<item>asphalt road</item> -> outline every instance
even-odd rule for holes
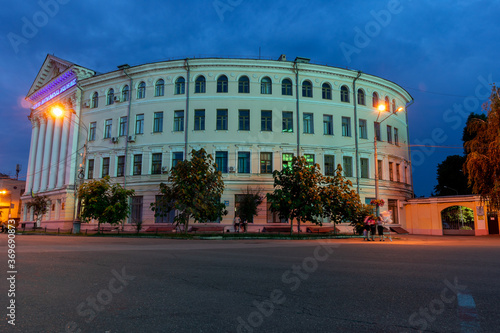
[[[499,285],[500,269],[500,237],[407,237],[390,242],[364,242],[360,239],[350,240],[300,241],[248,240],[235,241],[142,239],[17,235],[16,243],[15,297],[9,296],[10,283],[7,265],[7,236],[3,233],[0,237],[0,266],[4,277],[0,281],[0,305],[6,319],[0,325],[1,332],[298,332],[498,332],[500,325]],[[9,301],[15,299],[15,326],[8,323]]]

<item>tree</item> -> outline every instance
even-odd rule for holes
[[[471,123],[473,119],[480,119],[484,121],[488,120],[487,119],[487,115],[483,113],[475,113],[471,112],[468,117],[466,122],[466,126],[464,127],[462,136],[462,140],[465,147],[465,143],[473,139],[474,139],[477,134],[475,131],[470,132],[469,124]],[[464,154],[467,155],[467,150],[464,146]]]
[[[280,218],[285,219],[290,219],[291,226],[293,227],[293,220],[297,218],[298,226],[298,230],[300,233],[300,223],[310,221],[317,224],[322,223],[319,219],[323,214],[323,206],[321,198],[321,186],[325,184],[325,177],[320,173],[319,164],[309,165],[304,157],[293,157],[291,167],[286,167],[280,171],[276,170],[273,172],[274,182],[274,192],[267,194],[267,199],[271,204],[270,208],[273,212],[277,212]]]
[[[109,175],[104,178],[99,180],[94,180],[81,184],[78,190],[78,195],[82,204],[82,211],[79,217],[86,222],[93,220],[98,220],[98,230],[101,223],[107,223],[114,225],[119,223],[129,216],[129,197],[134,194],[134,190],[129,190],[125,189],[119,184],[111,184]]]
[[[359,196],[356,191],[352,190],[352,183],[342,175],[342,169],[340,165],[338,165],[334,176],[326,178],[327,185],[321,188],[321,193],[322,201],[324,206],[323,211],[323,215],[330,218],[330,220],[334,222],[334,226],[339,223],[355,219],[359,213],[359,211],[362,207]]]
[[[237,196],[238,209],[237,213],[240,218],[240,222],[244,224],[248,222],[253,222],[253,218],[258,212],[258,206],[262,203],[264,198],[262,194],[260,189],[251,190],[248,186],[244,194],[242,194]]]
[[[483,120],[477,118],[470,121],[467,127],[467,133],[476,133],[474,138],[464,143],[468,155],[464,166],[464,170],[468,178],[469,185],[472,186],[473,193],[481,195],[482,200],[486,201],[490,208],[494,210],[500,209],[500,103],[500,89],[494,86],[488,103],[485,103],[484,107],[487,112],[487,119]]]
[[[36,227],[40,227],[41,221],[42,216],[47,213],[48,209],[49,202],[47,196],[43,196],[37,195],[31,201],[27,203],[27,209],[29,209],[33,208],[33,215],[34,213],[36,223],[34,224],[34,228]]]
[[[472,194],[472,189],[469,187],[467,179],[462,169],[467,157],[458,155],[451,155],[438,165],[437,170],[437,180],[438,184],[434,187],[434,196],[446,196],[459,194],[463,195]]]
[[[176,223],[184,225],[184,229],[187,233],[190,218],[193,218],[195,222],[215,221],[227,214],[224,203],[219,202],[224,190],[224,185],[221,172],[216,170],[216,165],[211,155],[202,148],[199,150],[192,150],[191,154],[192,158],[189,160],[182,161],[169,171],[168,178],[168,183],[160,183],[160,192],[163,196],[163,199],[151,204],[151,209],[155,212],[155,216],[165,216],[173,209],[181,212],[173,219]]]

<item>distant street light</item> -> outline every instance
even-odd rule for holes
[[[379,184],[378,163],[377,142],[378,140],[377,131],[375,131],[374,136],[374,148],[375,170],[375,199],[377,203],[376,208],[376,213],[377,219],[379,216],[379,207],[378,203],[379,197]],[[381,116],[381,112],[382,112],[386,111],[386,107],[385,104],[379,104],[377,108],[378,110],[378,115],[375,123],[379,123],[379,132],[380,130],[380,124],[384,122],[386,120],[391,116],[395,114],[405,109],[402,106],[398,108],[389,114],[389,115],[379,122],[379,117]]]

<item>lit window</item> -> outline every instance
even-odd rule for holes
[[[294,154],[292,153],[283,153],[282,156],[282,169],[291,168],[293,164],[293,158]]]
[[[176,79],[175,84],[175,89],[174,93],[175,95],[184,94],[185,92],[185,79],[182,77],[180,77]]]
[[[241,93],[248,93],[250,92],[249,79],[247,76],[243,76],[239,79],[238,84],[238,92]]]
[[[226,109],[219,109],[217,110],[216,121],[216,130],[228,130],[228,110]]]
[[[146,85],[144,81],[143,81],[139,83],[137,90],[137,99],[141,99],[145,98],[146,94]]]
[[[328,83],[324,83],[322,86],[322,97],[323,99],[327,99],[331,100],[332,98],[332,89],[330,84]]]
[[[125,85],[122,90],[122,101],[124,101],[124,102],[129,100],[129,98],[130,90],[128,85]]]
[[[315,155],[313,154],[304,154],[304,157],[308,166],[313,166],[315,163]]]
[[[162,153],[153,153],[152,156],[152,163],[151,174],[161,174],[162,162]]]
[[[194,130],[198,131],[203,130],[205,130],[205,110],[195,110],[194,125]]]
[[[357,100],[358,104],[361,105],[366,105],[365,97],[365,93],[362,89],[358,89]]]
[[[314,132],[314,123],[313,114],[311,113],[304,113],[303,116],[303,124],[304,130],[303,128],[304,133],[313,134]]]
[[[272,94],[272,82],[270,78],[268,77],[264,77],[261,81],[261,94]]]
[[[249,131],[250,129],[250,114],[249,116],[250,111],[248,110],[239,110],[239,125],[238,129],[240,130]]]
[[[195,93],[205,93],[206,91],[206,80],[204,76],[202,75],[201,75],[197,77],[195,81]]]
[[[228,91],[228,80],[227,76],[223,75],[221,75],[217,80],[217,93],[227,93]]]
[[[133,156],[133,175],[141,175],[142,173],[142,154],[137,154]]]
[[[341,87],[341,102],[345,102],[348,103],[350,102],[349,97],[349,91],[348,87],[344,85],[344,86]]]
[[[292,90],[292,83],[290,79],[284,79],[282,82],[282,95],[287,95],[291,96],[293,95]]]
[[[94,92],[91,99],[91,108],[97,108],[98,106],[98,92]]]
[[[163,112],[156,112],[154,113],[153,132],[156,133],[163,132]]]
[[[164,80],[162,79],[158,79],[155,85],[155,97],[162,96],[164,96]]]
[[[372,106],[376,108],[378,108],[379,102],[379,96],[377,92],[374,92],[372,96]]]
[[[260,153],[260,157],[261,173],[264,174],[271,174],[272,172],[272,153],[266,152],[262,152]]]
[[[351,135],[351,121],[350,117],[342,117],[342,136],[346,137],[350,137]]]
[[[112,119],[107,119],[106,121],[105,119],[104,134],[104,139],[109,138],[111,137],[112,123]]]
[[[389,98],[387,95],[385,98],[385,111],[390,111],[390,103]]]
[[[312,83],[311,82],[306,80],[306,81],[303,82],[302,87],[302,96],[305,97],[313,97],[312,87]]]
[[[331,115],[323,115],[324,135],[333,135],[333,116]]]
[[[282,131],[285,132],[293,132],[293,113],[291,112],[283,112],[282,115]]]
[[[137,116],[136,114],[135,134],[143,134],[144,132],[144,114],[138,114]]]
[[[110,88],[107,93],[107,105],[112,105],[114,102],[114,89],[112,88]]]

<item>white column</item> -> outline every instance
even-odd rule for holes
[[[68,165],[70,158],[67,151],[68,147],[69,137],[69,125],[71,121],[71,117],[66,117],[62,119],[62,127],[61,142],[59,156],[59,160],[60,164],[59,167],[59,171],[57,175],[57,179],[56,188],[62,188],[65,184],[64,180],[67,171]]]
[[[52,147],[52,142],[54,122],[53,118],[49,117],[47,120],[47,125],[45,138],[44,149],[42,168],[41,182],[40,189],[41,192],[46,191],[47,187],[50,167],[50,159]]]
[[[44,146],[46,127],[46,118],[41,117],[39,120],[40,124],[40,129],[38,135],[37,145],[36,152],[36,157],[34,177],[33,186],[33,192],[38,193],[40,189],[40,183],[42,168],[43,156]]]
[[[51,190],[55,188],[56,181],[58,173],[62,170],[62,164],[59,158],[59,150],[61,138],[61,130],[62,124],[60,119],[56,119],[54,122],[54,132],[52,150],[52,154],[50,164],[49,178],[49,182],[48,189]]]
[[[37,148],[38,138],[40,128],[40,124],[36,118],[31,119],[32,123],[32,132],[31,139],[30,152],[28,166],[26,184],[26,193],[30,193],[33,188],[33,184],[35,169],[35,164]]]

